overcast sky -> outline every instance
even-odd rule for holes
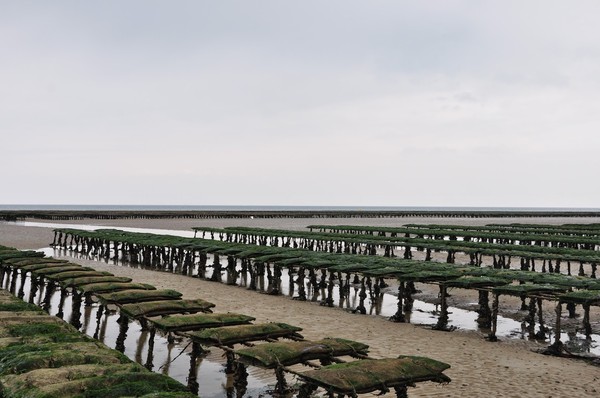
[[[0,204],[308,205],[373,206],[521,206],[600,207],[600,30],[598,1],[311,1],[148,1],[0,1]]]

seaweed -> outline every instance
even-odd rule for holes
[[[122,304],[140,302],[166,300],[179,300],[183,294],[174,290],[165,289],[163,290],[127,290],[110,293],[97,294],[97,296],[102,302],[109,303]]]
[[[290,338],[302,338],[298,333],[303,329],[283,323],[264,323],[266,324],[232,326],[207,329],[199,331],[186,333],[187,336],[202,343],[221,345],[228,345],[252,341],[283,337]]]
[[[91,342],[72,342],[68,343],[52,343],[32,345],[26,345],[10,346],[0,351],[0,375],[24,373],[34,369],[57,367],[68,365],[101,363],[108,364],[110,363],[115,364],[125,363],[129,361],[127,358],[118,352],[107,348],[99,343]]]
[[[316,359],[331,361],[335,356],[356,355],[366,355],[368,349],[368,345],[349,340],[336,338],[327,338],[317,341],[278,342],[262,344],[249,348],[243,348],[235,351],[242,362],[257,366],[268,368],[275,368],[279,366],[288,366]]]
[[[166,397],[191,398],[195,396],[190,394],[182,384],[166,376],[149,372],[138,364],[115,365],[93,364],[68,366],[62,368],[34,370],[24,374],[5,377],[4,385],[11,391],[7,398],[53,398],[58,396],[65,397],[98,398],[103,397]]]
[[[447,382],[451,380],[441,372],[451,367],[448,364],[425,357],[399,356],[401,357],[372,360],[363,360],[331,365],[323,367],[318,370],[309,371],[298,375],[303,380],[323,387],[330,391],[334,391],[343,394],[367,393],[393,386],[409,386],[416,382],[427,381]]]
[[[121,311],[125,314],[131,317],[136,318],[144,316],[147,317],[180,313],[210,312],[211,308],[215,307],[215,304],[209,302],[201,299],[196,299],[194,300],[173,300],[155,301],[139,303],[125,304],[121,306]]]
[[[0,312],[4,311],[9,312],[29,311],[34,312],[43,313],[43,310],[37,306],[20,300],[13,302],[0,302]]]
[[[600,290],[583,290],[579,291],[569,292],[559,296],[559,300],[562,302],[567,302],[579,304],[596,305],[600,305]]]
[[[156,328],[166,331],[179,331],[194,330],[244,324],[248,324],[256,319],[250,316],[232,313],[226,313],[224,314],[199,314],[172,316],[168,316],[163,318],[150,320]]]
[[[172,379],[163,375],[152,373],[141,366],[133,363],[122,354],[78,332],[75,328],[59,319],[37,311],[21,311],[32,309],[30,304],[26,304],[4,291],[0,290],[0,304],[5,311],[0,315],[0,396],[7,398],[21,398],[88,397],[92,398],[107,397],[142,396],[149,398],[192,398],[196,395],[189,394],[184,386]]]
[[[85,285],[93,285],[106,284],[110,285],[117,284],[128,284],[130,285],[132,289],[136,289],[136,286],[142,286],[142,284],[130,284],[132,280],[131,278],[123,277],[118,277],[110,275],[103,276],[81,276],[67,279],[60,281],[61,286],[70,287],[76,287],[79,289]]]
[[[77,289],[84,293],[96,294],[113,292],[125,290],[134,290],[138,289],[143,290],[157,290],[154,286],[147,284],[126,282],[114,281],[109,281],[90,278],[81,278],[84,280],[78,281],[80,278],[78,278],[70,282],[64,281],[65,284],[69,284],[77,287]],[[127,280],[131,278],[123,278]]]

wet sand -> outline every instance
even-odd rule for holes
[[[73,260],[82,264],[90,264],[99,270],[105,270],[119,276],[130,276],[137,282],[149,283],[161,288],[171,288],[182,292],[185,298],[204,298],[217,304],[216,311],[245,313],[256,317],[258,322],[279,321],[303,327],[305,338],[312,339],[333,336],[353,339],[369,344],[371,356],[376,358],[391,357],[402,354],[426,356],[452,364],[452,368],[445,372],[453,381],[446,385],[422,383],[409,390],[409,397],[592,397],[600,395],[600,368],[579,361],[545,356],[531,351],[533,344],[519,340],[505,340],[494,343],[486,342],[478,332],[439,332],[408,324],[391,323],[384,317],[352,314],[339,308],[320,307],[317,303],[293,301],[286,297],[275,297],[254,292],[242,288],[171,274],[119,266],[85,260]],[[400,225],[413,222],[480,225],[492,222],[531,222],[535,223],[598,222],[598,219],[473,219],[396,218],[392,219],[324,219],[230,220],[117,220],[69,221],[68,223],[188,230],[193,226],[251,226],[300,229],[309,224]],[[25,249],[35,249],[47,247],[53,236],[51,229],[0,223],[0,244]]]

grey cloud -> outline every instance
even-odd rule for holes
[[[458,1],[423,2],[373,1],[291,1],[203,1],[5,2],[0,5],[0,87],[0,137],[14,149],[0,157],[0,176],[21,189],[0,194],[0,203],[63,202],[103,203],[218,204],[596,206],[600,190],[589,186],[600,146],[597,95],[600,63],[599,28],[595,21],[600,7],[595,1],[574,3]],[[551,170],[554,178],[569,178],[570,190],[554,197],[539,195],[553,180],[535,169]],[[52,184],[56,170],[68,170],[75,184]],[[150,181],[160,181],[167,189],[140,196]],[[113,190],[103,191],[97,181],[111,181]]]

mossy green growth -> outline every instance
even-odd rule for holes
[[[49,275],[46,278],[55,281],[60,281],[67,280],[75,278],[88,277],[107,277],[105,276],[113,277],[112,273],[106,272],[102,272],[91,270],[83,270],[79,271],[70,271]]]
[[[117,351],[111,350],[101,344],[102,343],[89,341],[89,342],[52,343],[31,345],[18,345],[10,346],[0,350],[0,375],[24,373],[36,369],[58,367],[69,365],[86,364],[120,364],[129,362],[129,359]]]
[[[67,397],[77,398],[118,397],[137,397],[148,396],[176,398],[190,398],[195,397],[187,392],[184,386],[166,376],[149,372],[138,364],[115,365],[111,366],[93,364],[91,365],[78,365],[52,369],[38,369],[19,375],[10,375],[1,379],[5,386],[5,398],[44,398]]]
[[[458,278],[462,275],[459,271],[449,269],[445,271],[420,271],[404,274],[399,275],[398,277],[401,281],[426,282],[447,281]]]
[[[4,328],[9,336],[16,337],[20,337],[22,342],[26,344],[64,343],[83,342],[92,341],[92,339],[84,335],[77,332],[71,325],[61,322],[52,323],[44,322],[35,322],[6,326]]]
[[[158,392],[186,392],[187,388],[180,383],[170,378],[160,374],[145,372],[135,372],[131,373],[125,373],[99,378],[93,382],[88,384],[84,397],[89,398],[124,397],[137,397]]]
[[[67,262],[50,262],[52,263],[45,262],[45,259],[41,259],[36,262],[28,265],[20,266],[19,268],[24,271],[35,271],[40,269],[64,267]]]
[[[205,328],[211,328],[234,325],[247,324],[255,320],[255,318],[247,315],[231,313],[219,313],[217,314],[198,314],[171,316],[152,320],[152,323],[159,329],[166,331],[176,331],[195,330]]]
[[[78,271],[93,270],[88,267],[83,267],[79,265],[71,264],[72,265],[67,265],[56,267],[47,267],[39,269],[31,272],[35,275],[44,276],[61,273],[61,272],[74,271]]]
[[[128,397],[165,398],[192,398],[196,395],[189,394],[184,386],[169,377],[159,374],[151,373],[141,366],[132,362],[124,355],[80,333],[70,325],[58,319],[36,311],[3,311],[0,315],[0,398],[53,398],[57,397],[72,398]],[[27,307],[20,306],[21,301],[5,291],[0,290],[0,304],[20,310]]]
[[[579,291],[569,292],[559,296],[560,302],[569,302],[579,304],[585,304],[596,305],[600,304],[600,290],[583,290]]]
[[[126,372],[134,371],[141,366],[137,365],[112,365],[86,364],[84,365],[78,365],[66,366],[58,368],[47,368],[37,369],[21,374],[4,376],[0,380],[4,386],[6,396],[12,398],[42,398],[83,396],[85,389],[86,379],[102,376],[109,373]]]
[[[0,262],[10,259],[18,258],[39,257],[44,257],[44,254],[40,252],[30,251],[5,251],[7,252],[0,253]]]
[[[35,305],[19,300],[12,302],[0,302],[0,312],[4,311],[9,312],[18,312],[29,311],[38,313],[42,313],[44,311]]]
[[[502,286],[511,282],[506,279],[502,278],[498,278],[483,276],[465,276],[449,281],[443,283],[448,287],[463,288],[484,288],[489,287]]]
[[[49,265],[54,264],[59,265],[68,263],[68,260],[60,260],[51,258],[41,257],[32,257],[24,259],[19,258],[11,259],[4,261],[4,263],[8,264],[12,267],[21,269],[32,266],[39,265]]]
[[[520,296],[528,294],[538,294],[542,293],[549,294],[559,294],[564,293],[567,289],[564,287],[552,285],[534,284],[523,284],[521,285],[510,285],[500,286],[493,288],[493,292],[499,294],[503,294],[515,296]]]
[[[24,323],[26,324],[12,325],[7,327],[11,336],[26,337],[33,336],[35,335],[52,334],[70,332],[74,332],[66,326],[69,324],[57,323]]]
[[[0,290],[0,312],[7,312],[11,313],[18,312],[27,312],[42,313],[43,311],[38,307],[32,304],[27,303],[17,298],[11,294],[4,290]],[[0,317],[0,324],[2,320],[2,317]]]
[[[534,283],[541,284],[550,284],[558,286],[570,287],[577,288],[589,288],[595,286],[597,283],[597,281],[591,278],[587,277],[569,276],[561,274],[547,273],[539,273],[535,272],[532,278]]]
[[[303,329],[283,323],[264,323],[266,324],[232,326],[207,329],[200,331],[187,333],[190,337],[201,342],[212,344],[217,344],[226,345],[245,342],[252,341],[283,337],[290,338],[301,338],[301,336],[297,333]]]
[[[111,275],[107,273],[106,275],[86,276],[80,276],[61,280],[60,283],[62,286],[71,287],[77,287],[85,285],[97,284],[108,283],[130,283],[133,279],[126,277],[118,277]]]
[[[172,300],[154,301],[138,303],[126,304],[122,305],[121,310],[123,313],[131,317],[136,318],[143,316],[155,316],[182,313],[211,312],[211,308],[215,307],[215,304],[201,299],[197,299],[193,300]]]
[[[99,299],[107,303],[113,303],[120,304],[140,302],[164,300],[177,300],[181,298],[182,294],[176,291],[168,289],[163,290],[128,290],[111,293],[101,294],[97,295]]]
[[[99,281],[99,279],[93,278],[77,278],[71,281],[64,281],[65,284],[69,284],[78,287],[76,288],[84,293],[107,293],[125,290],[157,290],[154,286],[147,284],[116,281],[104,281],[106,280]],[[123,279],[129,279],[128,277]]]
[[[289,366],[310,360],[323,359],[331,359],[338,356],[353,355],[359,354],[366,355],[368,349],[367,345],[357,342],[349,340],[333,338],[328,338],[318,341],[277,342],[257,345],[256,347],[237,349],[236,352],[242,362],[267,368],[274,368],[278,366]]]
[[[451,367],[448,364],[425,357],[402,356],[398,358],[390,358],[374,360],[364,360],[325,366],[320,369],[302,373],[299,377],[311,383],[318,385],[335,392],[347,394],[366,393],[379,390],[384,386],[404,385],[408,386],[416,382],[429,381],[447,382],[451,380],[441,372]]]

